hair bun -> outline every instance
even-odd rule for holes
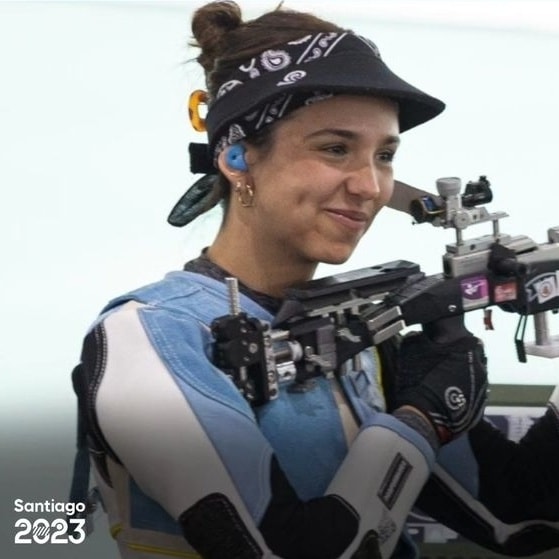
[[[192,32],[197,45],[201,49],[201,53],[197,59],[206,72],[211,71],[214,66],[214,62],[221,54],[226,43],[225,38],[228,33],[236,29],[243,23],[241,9],[234,1],[226,0],[211,2],[198,9],[194,14],[192,20]]]

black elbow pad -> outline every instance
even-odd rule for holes
[[[179,521],[186,539],[204,559],[260,559],[263,555],[263,551],[248,530],[232,502],[224,495],[220,493],[212,493],[203,498],[180,515]]]

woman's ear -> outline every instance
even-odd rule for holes
[[[227,176],[231,176],[233,174],[244,173],[248,172],[248,165],[245,158],[246,151],[244,145],[240,143],[236,143],[227,147],[221,151],[218,157],[218,166],[221,172]]]
[[[238,143],[227,147],[219,153],[217,161],[218,168],[223,175],[229,182],[241,206],[246,207],[252,207],[254,204],[254,189],[252,185],[248,165],[245,158],[246,150],[242,144]]]

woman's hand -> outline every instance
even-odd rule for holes
[[[475,425],[482,415],[486,400],[488,386],[486,360],[482,342],[472,335],[465,336],[451,343],[440,344],[432,341],[423,333],[413,333],[403,338],[398,357],[398,367],[395,385],[396,408],[411,407],[416,409],[431,422],[441,444],[445,444]]]

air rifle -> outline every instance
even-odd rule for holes
[[[463,193],[460,179],[453,177],[438,179],[436,196],[398,181],[389,207],[411,214],[416,222],[455,230],[457,241],[446,246],[441,274],[425,275],[416,263],[400,260],[309,281],[288,290],[283,304],[272,324],[250,316],[240,310],[237,279],[228,278],[231,314],[215,319],[211,326],[214,337],[214,363],[229,374],[250,404],[259,405],[277,397],[280,383],[287,382],[296,390],[314,376],[342,374],[347,367],[359,369],[360,352],[390,338],[408,326],[422,325],[424,331],[437,341],[448,342],[464,334],[463,313],[481,308],[486,314],[486,325],[490,327],[490,307],[495,306],[520,316],[515,338],[518,360],[526,362],[528,354],[551,358],[559,357],[559,337],[549,332],[548,314],[559,311],[559,226],[549,228],[547,241],[539,244],[524,235],[512,236],[500,232],[500,220],[508,215],[503,212],[489,213],[483,205],[493,200],[490,184],[484,175],[477,181],[469,181]],[[481,223],[492,223],[492,233],[465,240],[464,229]],[[525,343],[524,338],[528,316],[533,318],[535,334],[534,342]]]

